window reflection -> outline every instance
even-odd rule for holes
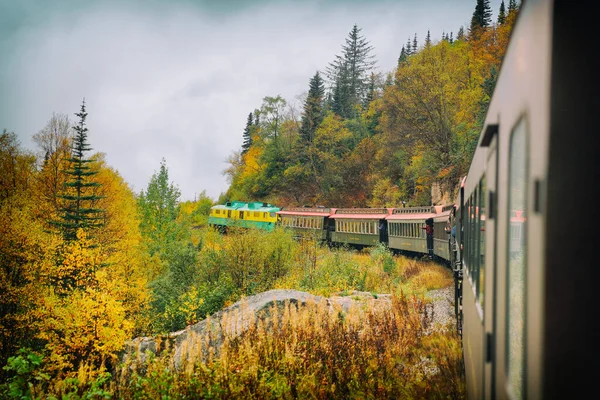
[[[524,397],[523,388],[525,369],[524,349],[525,343],[525,325],[526,295],[525,290],[526,268],[526,220],[525,216],[527,185],[527,165],[526,130],[525,121],[521,120],[514,130],[510,141],[509,172],[509,204],[508,255],[507,282],[508,287],[507,328],[507,362],[508,389],[510,397],[514,399],[520,399]]]

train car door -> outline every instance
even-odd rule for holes
[[[388,243],[388,224],[387,220],[383,219],[379,221],[379,228],[380,242],[387,245]]]

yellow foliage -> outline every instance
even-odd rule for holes
[[[244,166],[241,172],[240,177],[242,179],[246,178],[249,176],[260,173],[264,169],[260,162],[260,159],[265,149],[260,144],[259,138],[257,136],[255,139],[256,141],[250,148],[243,156]]]
[[[177,316],[181,315],[185,316],[186,325],[191,325],[197,323],[199,311],[204,303],[201,293],[201,290],[194,286],[178,297],[177,301],[167,304],[165,312],[165,319],[172,320]]]
[[[42,283],[40,276],[52,267],[53,252],[60,238],[44,232],[43,227],[34,217],[36,204],[27,196],[16,196],[0,202],[0,355],[0,361],[4,362],[6,357],[14,353],[22,341],[28,339],[31,335],[31,318],[27,313],[28,309],[39,294]]]
[[[372,199],[369,203],[369,206],[374,207],[397,207],[402,201],[400,188],[396,185],[392,183],[390,178],[384,178],[378,181],[377,181],[374,187],[372,195]]]
[[[103,153],[94,155],[96,172],[95,181],[101,184],[96,190],[95,194],[102,197],[95,206],[105,211],[105,218],[103,226],[92,231],[92,241],[100,246],[102,263],[106,265],[105,269],[115,284],[113,292],[115,299],[122,302],[128,316],[135,324],[137,333],[141,333],[146,330],[149,323],[145,318],[144,311],[148,305],[150,297],[147,285],[150,280],[160,273],[160,264],[150,259],[143,249],[139,227],[139,218],[134,193],[117,171],[106,165]]]
[[[96,277],[100,288],[88,288],[84,290],[76,290],[66,296],[57,294],[50,288],[40,295],[37,302],[37,308],[33,311],[37,318],[38,338],[46,342],[46,349],[49,353],[47,366],[48,370],[55,373],[70,372],[76,371],[83,362],[98,366],[107,362],[115,362],[117,352],[123,349],[126,340],[130,338],[134,326],[126,317],[122,303],[116,300],[109,289],[112,285],[100,272]]]

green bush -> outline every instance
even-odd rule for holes
[[[376,264],[381,264],[383,271],[389,275],[395,274],[397,265],[393,255],[389,248],[383,243],[378,243],[377,245],[371,248],[370,253],[371,257]]]
[[[33,399],[32,392],[34,389],[34,385],[38,385],[48,381],[50,376],[42,372],[42,366],[43,356],[34,352],[28,348],[20,348],[17,355],[9,358],[6,365],[2,369],[13,375],[1,386],[0,393],[5,397],[19,399]]]

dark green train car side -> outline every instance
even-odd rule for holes
[[[337,209],[328,217],[333,220],[334,229],[331,233],[331,242],[338,244],[347,244],[361,247],[370,246],[374,246],[379,243],[383,243],[387,244],[388,238],[386,217],[391,214],[391,209],[385,208],[347,208],[343,209]]]
[[[391,215],[387,217],[389,237],[389,248],[405,252],[419,253],[428,254],[426,233],[423,228],[427,219],[436,216],[431,206],[426,207],[415,207],[397,208],[393,209]]]
[[[292,207],[288,208],[286,207],[277,212],[278,218],[278,223],[285,228],[293,231],[296,237],[306,236],[313,237],[319,241],[329,241],[329,234],[332,229],[331,221],[329,218],[330,214],[336,211],[329,208],[314,208],[308,207],[296,208]]]

